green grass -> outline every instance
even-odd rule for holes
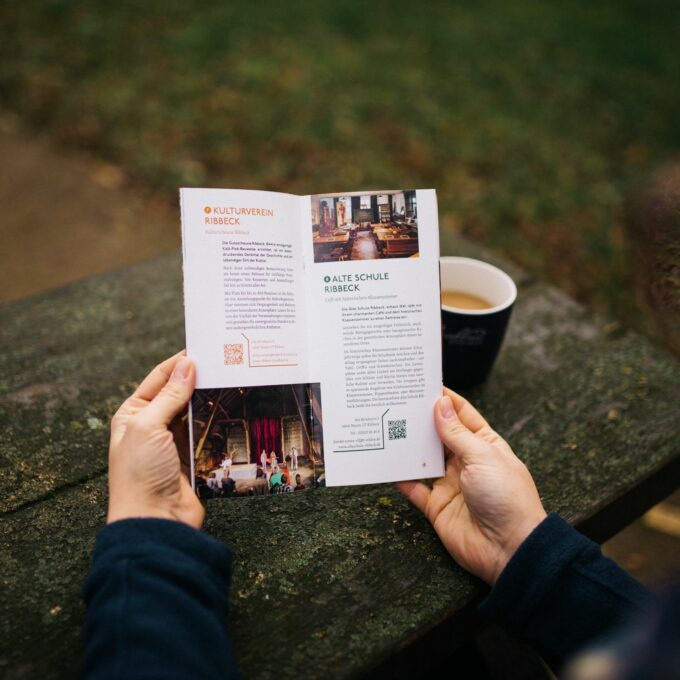
[[[629,264],[622,241],[622,208],[626,195],[646,173],[680,148],[680,57],[679,52],[680,4],[666,1],[534,2],[350,2],[346,0],[211,3],[194,0],[104,3],[60,0],[7,1],[0,6],[0,90],[2,101],[62,142],[85,147],[123,166],[131,173],[169,191],[186,184],[258,188],[304,193],[372,187],[435,187],[444,224],[485,242],[585,301],[628,322],[636,315],[630,301]]]

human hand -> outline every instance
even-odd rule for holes
[[[445,387],[445,395],[435,405],[435,424],[439,435],[446,448],[446,467],[444,477],[435,480],[431,488],[419,481],[400,482],[396,485],[408,499],[425,514],[448,551],[460,565],[490,584],[494,583],[520,545],[546,516],[534,482],[527,468],[515,455],[510,447],[489,425],[474,407],[461,396]]]
[[[204,509],[181,468],[180,452],[186,456],[184,462],[185,472],[188,455],[187,428],[180,420],[193,391],[195,382],[195,370],[191,361],[181,352],[160,364],[152,371],[122,405],[112,419],[109,455],[109,506],[107,523],[128,518],[159,518],[179,521],[200,529],[204,516]]]

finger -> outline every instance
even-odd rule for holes
[[[195,383],[195,369],[193,364],[187,357],[179,357],[172,373],[166,384],[147,406],[139,413],[138,418],[151,427],[161,425],[167,427],[171,422],[186,406],[192,394]]]
[[[450,397],[452,401],[457,414],[462,423],[473,433],[481,436],[489,442],[494,443],[501,438],[472,404],[460,395],[447,388],[444,388],[445,394]]]
[[[182,350],[168,359],[157,365],[146,377],[139,385],[134,392],[133,396],[139,397],[147,401],[151,401],[159,392],[168,381],[177,362],[180,358],[186,354],[186,350]]]
[[[147,405],[147,402],[133,395],[126,400],[119,408],[112,418],[110,423],[111,435],[111,443],[116,444],[124,435],[129,419]]]
[[[484,440],[468,429],[459,417],[449,396],[444,396],[437,403],[435,407],[435,425],[439,436],[444,444],[460,461],[464,465],[471,463],[488,453],[489,446]]]
[[[424,514],[430,497],[431,491],[429,487],[420,481],[402,481],[395,484],[396,488],[416,507]]]
[[[179,455],[182,470],[188,478],[190,474],[190,452],[189,441],[188,422],[182,418],[182,413],[173,419],[169,427],[170,431],[172,432],[174,441]]]
[[[462,469],[461,460],[447,447],[449,446],[444,446],[445,464],[445,474],[444,478],[448,477],[450,471],[453,470],[457,476],[459,475]]]
[[[192,471],[189,462],[184,460],[180,457],[180,469],[181,473],[189,482],[192,478]]]
[[[450,398],[453,404],[455,410],[461,422],[472,432],[476,432],[485,427],[489,427],[488,423],[472,404],[463,397],[452,390],[445,387],[444,394]]]

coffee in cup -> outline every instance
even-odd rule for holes
[[[440,263],[443,363],[444,384],[455,389],[474,386],[484,381],[490,372],[501,347],[517,294],[516,286],[510,277],[497,267],[475,259],[460,257],[441,257]]]
[[[482,297],[461,291],[455,291],[441,290],[441,302],[442,306],[451,307],[459,309],[472,310],[481,310],[493,307],[491,303]]]

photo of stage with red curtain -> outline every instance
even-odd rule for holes
[[[227,497],[296,491],[325,485],[320,384],[305,384],[203,389],[195,391],[192,400],[192,426],[194,469],[194,488],[201,498]]]
[[[283,454],[281,432],[281,419],[276,417],[259,417],[247,421],[250,438],[250,463],[259,463],[258,458],[258,452],[262,450],[269,452],[274,451],[279,462],[283,462]]]

